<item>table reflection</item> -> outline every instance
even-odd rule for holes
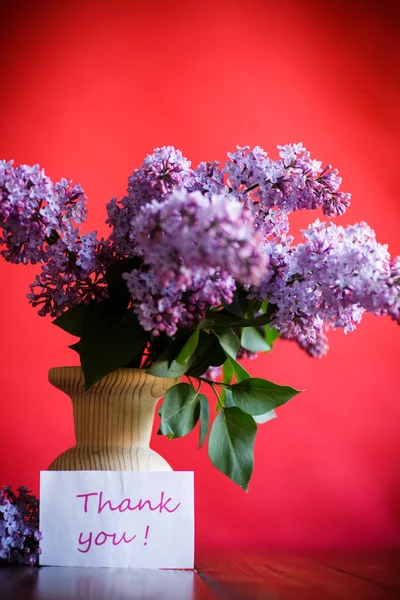
[[[0,600],[111,600],[139,599],[144,600],[194,600],[194,571],[111,568],[49,567],[42,567],[38,569],[11,567],[0,569]]]

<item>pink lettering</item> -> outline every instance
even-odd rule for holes
[[[176,511],[179,507],[181,503],[178,503],[174,508],[170,509],[166,505],[173,499],[169,498],[164,502],[164,491],[162,491],[161,494],[161,498],[159,506],[159,512],[162,513],[163,509],[167,511],[168,513],[172,513]]]
[[[130,500],[128,499],[124,499],[120,504],[118,508],[121,513],[127,510],[130,510]],[[125,502],[127,504],[124,506]]]
[[[111,511],[113,511],[117,510],[118,506],[114,507],[112,505],[110,500],[106,500],[103,504],[102,502],[103,498],[103,492],[100,492],[99,496],[98,509],[98,514],[102,514],[101,513],[108,504]]]
[[[88,511],[88,500],[90,496],[96,496],[99,494],[96,492],[92,493],[84,494],[80,494],[75,497],[80,498],[82,497],[85,498],[84,505],[84,512],[87,513]]]
[[[117,541],[117,533],[107,533],[101,530],[94,539],[94,544],[97,546],[101,546],[105,544],[108,538],[111,538],[112,544],[117,547],[119,544],[123,543],[127,544],[132,542],[136,537],[135,535],[128,539],[125,531],[122,535]],[[83,533],[80,533],[78,540],[79,545],[86,545],[85,549],[78,548],[78,551],[82,553],[87,553],[91,549],[93,534],[94,533],[90,532],[87,539],[83,540]]]
[[[149,532],[149,530],[150,528],[148,524],[146,527],[145,536],[144,546],[145,545],[147,545],[147,543]]]
[[[172,498],[165,499],[165,494],[162,490],[159,503],[153,507],[151,500],[147,499],[146,500],[140,499],[136,505],[132,506],[131,503],[131,499],[127,498],[123,499],[119,504],[113,506],[111,500],[103,500],[103,492],[99,492],[98,509],[98,515],[106,508],[112,511],[118,510],[119,512],[132,511],[136,510],[141,511],[147,507],[151,512],[157,511],[161,514],[163,512],[172,513],[176,511],[181,504],[180,502],[171,508],[167,507],[172,500]],[[87,501],[85,499],[85,509],[87,505]],[[87,496],[89,495],[82,495]]]
[[[121,542],[128,543],[132,542],[136,537],[136,535],[129,539],[126,538],[126,533],[125,531],[119,541],[116,541],[116,534],[113,534],[113,545],[119,545]]]
[[[95,544],[98,546],[102,545],[107,541],[107,537],[111,534],[106,534],[105,532],[101,532],[96,536],[95,540]],[[103,536],[103,541],[98,541],[100,540],[100,536]]]
[[[90,549],[92,541],[92,532],[90,532],[89,537],[85,540],[82,539],[83,533],[80,533],[78,540],[78,543],[82,545],[85,544],[87,544],[87,548],[86,549],[82,549],[78,548],[78,551],[82,553],[87,553]]]

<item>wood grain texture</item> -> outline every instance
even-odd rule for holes
[[[365,550],[356,552],[339,552],[339,551],[320,554],[320,561],[330,568],[343,573],[349,573],[356,577],[397,593],[398,598],[400,598],[400,550],[382,551],[369,551]]]
[[[197,569],[193,571],[183,570],[161,570],[71,567],[0,567],[0,600],[99,600],[139,598],[143,600],[354,600],[399,600],[399,552],[332,552],[328,551],[307,553],[267,552],[227,548],[216,550],[202,551],[196,558]],[[341,566],[329,567],[329,563]]]
[[[237,551],[223,549],[198,555],[195,562],[197,570],[206,583],[222,598],[233,600],[391,600],[400,598],[399,589],[399,572],[398,553],[381,552],[367,553],[335,552],[305,553]],[[340,568],[330,564],[341,564]],[[373,573],[379,573],[378,578]]]
[[[49,381],[56,387],[68,394],[72,398],[76,441],[76,446],[65,451],[51,463],[48,470],[83,470],[166,471],[172,470],[166,461],[149,447],[156,404],[169,388],[180,380],[157,378],[140,369],[119,369],[108,375],[85,392],[83,374],[80,367],[58,367],[49,370]]]

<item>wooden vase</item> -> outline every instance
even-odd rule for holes
[[[49,466],[49,470],[55,470],[166,471],[172,470],[169,464],[158,454],[149,447],[156,404],[169,388],[177,383],[179,379],[166,379],[154,377],[139,369],[121,368],[108,375],[85,392],[83,373],[81,367],[57,367],[49,370],[49,381],[56,387],[68,394],[72,400],[76,441],[76,445],[59,455]]]

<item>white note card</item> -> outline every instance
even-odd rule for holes
[[[193,472],[139,472],[93,471],[42,471],[40,487],[40,528],[42,535],[40,565],[87,567],[125,567],[179,569],[192,569],[194,565],[194,481]]]

